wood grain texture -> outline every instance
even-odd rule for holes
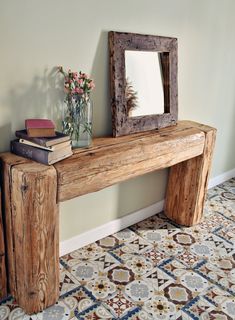
[[[88,193],[96,191],[111,185],[145,173],[164,168],[169,167],[175,164],[202,154],[204,146],[204,132],[195,128],[179,123],[177,126],[141,134],[127,136],[114,139],[112,138],[95,139],[93,147],[76,152],[71,158],[60,162],[54,165],[57,171],[58,179],[58,201],[64,201]]]
[[[175,38],[138,34],[117,32],[110,31],[109,36],[110,75],[111,101],[112,114],[113,136],[115,137],[143,131],[151,130],[157,128],[162,128],[168,126],[175,125],[178,118],[178,83],[177,76],[178,68],[177,39]],[[125,95],[126,83],[125,60],[125,50],[162,52],[160,60],[163,73],[164,103],[164,113],[159,115],[150,115],[135,117],[128,117]]]
[[[203,125],[199,125],[192,122],[190,123],[197,127],[205,133],[205,143],[202,155],[188,160],[171,167],[168,182],[165,206],[165,214],[172,220],[181,225],[190,226],[194,225],[200,222],[203,216],[203,210],[209,177],[214,146],[216,135],[216,129]]]
[[[170,75],[170,69],[169,52],[160,52],[159,54],[161,70],[162,72],[163,87],[164,99],[164,113],[170,113],[171,111],[171,107],[170,109],[171,104],[170,97],[170,86],[171,82]]]
[[[3,181],[2,180],[3,202],[3,216],[5,228],[5,232],[7,241],[6,243],[7,269],[7,276],[8,290],[11,295],[15,296],[16,292],[15,277],[15,265],[14,248],[14,244],[12,224],[12,219],[13,219],[12,215],[11,186],[11,170],[14,165],[25,163],[29,163],[29,160],[15,155],[11,153],[7,152],[7,153],[0,153],[1,165],[1,169]]]
[[[86,149],[76,149],[72,157],[62,161],[50,167],[25,159],[9,153],[0,154],[3,178],[3,203],[4,221],[6,226],[8,265],[8,273],[10,292],[16,299],[18,304],[29,314],[38,312],[56,302],[59,296],[59,258],[58,201],[64,201],[90,192],[97,191],[108,186],[142,174],[162,168],[171,167],[167,191],[165,211],[169,218],[183,225],[192,225],[199,222],[202,217],[203,207],[208,180],[216,132],[214,128],[189,121],[179,121],[176,126],[117,138],[106,137],[94,139],[92,148]]]
[[[7,278],[6,274],[5,255],[5,245],[3,229],[2,211],[1,192],[1,186],[0,188],[0,300],[1,300],[7,296]]]
[[[16,290],[15,296],[19,305],[23,308],[26,313],[30,314],[38,312],[55,303],[59,297],[59,236],[58,223],[59,219],[58,212],[58,206],[56,202],[57,180],[56,172],[54,168],[32,162],[25,164],[17,165],[12,168],[11,175],[12,179],[10,188],[11,190],[12,215],[14,218],[12,221],[12,230],[14,241],[15,276]]]

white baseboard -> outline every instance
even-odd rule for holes
[[[109,235],[117,232],[151,216],[162,211],[164,206],[164,199],[148,207],[127,215],[118,219],[116,219],[98,227],[90,230],[67,240],[60,242],[60,256],[62,256],[77,249],[89,244]]]
[[[82,247],[98,240],[109,235],[119,231],[151,216],[162,211],[164,206],[164,199],[148,207],[120,218],[116,219],[98,227],[83,233],[67,240],[60,242],[60,257],[66,254]],[[210,179],[208,188],[211,188],[235,176],[235,168],[218,176]]]
[[[209,189],[226,181],[227,180],[231,179],[231,178],[235,177],[235,168],[222,174],[220,174],[220,175],[210,179],[209,182],[208,189]]]

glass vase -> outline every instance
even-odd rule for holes
[[[67,97],[65,101],[63,117],[62,124],[62,129],[63,133],[70,135],[72,142],[72,147],[74,148],[85,147],[89,147],[92,142],[92,102],[89,96],[85,95],[74,94]]]

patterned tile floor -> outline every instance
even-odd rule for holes
[[[204,211],[204,219],[199,225],[189,228],[180,227],[171,222],[161,213],[134,225],[126,229],[73,252],[61,258],[61,281],[60,286],[61,296],[57,304],[36,315],[28,316],[16,305],[13,299],[9,298],[0,305],[0,319],[48,320],[87,319],[110,319],[133,320],[172,319],[177,320],[204,319],[235,319],[235,177],[221,185],[209,190]]]

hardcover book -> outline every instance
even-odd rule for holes
[[[59,143],[65,142],[70,140],[70,136],[67,135],[60,132],[55,132],[56,135],[53,137],[40,137],[42,138],[34,137],[29,137],[26,130],[19,130],[15,132],[16,137],[19,138],[29,141],[30,141],[39,145],[47,147],[53,146]]]
[[[47,150],[53,152],[51,151],[55,151],[59,149],[64,148],[71,145],[71,141],[70,140],[68,141],[62,142],[55,145],[51,146],[48,147],[37,144],[31,141],[30,141],[23,139],[19,139],[19,142],[23,144],[30,145],[34,147]]]
[[[55,136],[55,126],[53,122],[51,120],[47,119],[26,119],[25,122],[25,127],[27,131],[28,136],[33,137],[51,137]]]
[[[67,147],[51,152],[51,151],[41,149],[33,147],[34,146],[26,145],[21,143],[17,140],[13,140],[12,142],[11,140],[11,152],[20,156],[39,162],[48,165],[54,164],[55,163],[72,155],[73,153],[71,147],[71,145]]]

